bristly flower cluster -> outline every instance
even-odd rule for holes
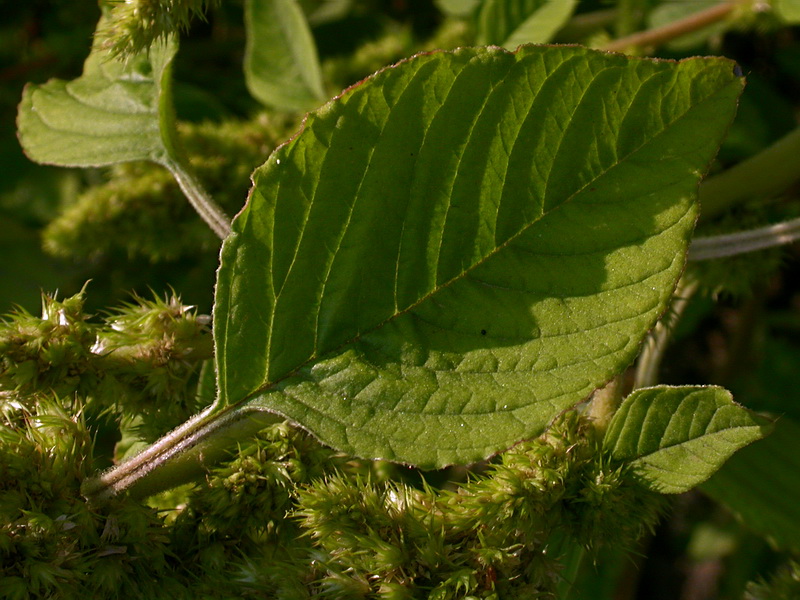
[[[143,257],[153,262],[199,256],[206,252],[212,258],[217,251],[218,239],[193,210],[170,173],[160,165],[147,162],[133,162],[112,166],[105,171],[107,182],[89,187],[75,198],[65,199],[64,211],[50,223],[42,233],[45,250],[55,255],[72,259],[83,259],[124,253],[131,257]],[[179,123],[178,131],[191,165],[208,191],[223,208],[233,214],[240,210],[246,198],[250,174],[297,125],[295,117],[260,115],[247,121],[231,120],[220,123]]]
[[[800,597],[800,563],[796,560],[791,560],[776,571],[768,581],[752,582],[748,585],[744,596],[744,600],[792,600]]]
[[[212,356],[211,341],[207,320],[197,316],[192,308],[184,306],[177,297],[149,301],[140,298],[108,315],[103,323],[92,323],[84,313],[84,291],[60,302],[53,297],[44,297],[41,318],[19,311],[0,324],[0,391],[33,410],[39,398],[57,398],[66,405],[85,406],[92,416],[109,410],[130,422],[135,421],[139,431],[147,439],[153,439],[194,414],[199,408],[193,389],[193,378],[203,362]]]
[[[84,292],[66,300],[44,297],[42,318],[18,311],[0,326],[0,382],[3,417],[0,432],[0,582],[13,598],[92,597],[203,598],[360,599],[428,598],[443,600],[469,597],[490,599],[555,598],[562,579],[560,560],[566,551],[583,548],[591,554],[604,547],[629,547],[658,519],[663,500],[638,486],[625,468],[602,454],[592,423],[575,412],[566,412],[543,437],[517,445],[465,481],[453,482],[446,472],[429,474],[393,467],[336,454],[303,432],[284,423],[265,429],[208,474],[205,482],[151,500],[150,506],[123,495],[98,509],[80,497],[80,484],[95,473],[96,464],[109,464],[143,439],[150,439],[200,408],[194,388],[196,371],[211,354],[207,323],[176,298],[146,300],[139,297],[95,323],[84,314]]]
[[[115,501],[100,511],[90,509],[80,496],[80,483],[93,472],[92,440],[82,415],[70,416],[56,402],[40,399],[36,414],[21,406],[5,405],[0,426],[0,586],[6,599],[95,597],[100,598],[133,597],[157,597],[151,594],[160,589],[167,567],[167,541],[159,517],[149,507],[126,501]]]
[[[113,56],[126,57],[148,49],[154,42],[171,34],[176,34],[187,29],[193,17],[204,18],[208,8],[216,4],[218,0],[104,0],[104,5],[109,8],[107,24],[103,31],[99,32],[103,45],[108,48]]]

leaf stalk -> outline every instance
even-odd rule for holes
[[[695,238],[692,242],[689,251],[689,260],[700,261],[733,256],[787,244],[800,240],[800,217],[786,221],[750,230],[727,234]]]
[[[603,50],[614,52],[626,52],[633,48],[656,47],[687,34],[694,32],[726,19],[731,15],[738,6],[740,2],[730,1],[718,4],[663,26],[624,36],[603,46]]]
[[[231,232],[230,220],[224,212],[213,200],[193,174],[176,161],[170,160],[164,165],[169,169],[185,196],[196,211],[220,239],[224,240]]]
[[[731,207],[751,198],[773,196],[782,192],[800,180],[800,126],[758,154],[704,181],[699,188],[699,199],[701,206],[701,221],[706,221],[721,214]]]
[[[96,478],[88,480],[83,484],[82,492],[90,503],[98,505],[123,492],[127,492],[134,497],[143,498],[191,481],[201,476],[207,467],[215,464],[238,439],[246,439],[271,423],[280,420],[277,416],[262,409],[229,407],[221,410],[214,404],[160,439],[135,456],[112,468]]]

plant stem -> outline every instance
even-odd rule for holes
[[[652,47],[659,46],[672,40],[692,32],[699,30],[728,18],[738,5],[736,1],[728,1],[716,5],[669,24],[623,37],[606,44],[602,49],[615,52],[624,52],[632,48]]]
[[[194,174],[178,137],[177,120],[173,99],[172,80],[172,57],[165,69],[159,82],[158,105],[159,128],[166,153],[158,162],[170,171],[192,206],[220,239],[225,239],[231,232],[230,221],[220,207],[215,203]],[[173,43],[177,44],[177,37],[173,36]]]
[[[190,203],[219,238],[224,240],[231,232],[230,220],[216,203],[212,199],[192,173],[176,160],[170,160],[165,165],[170,171]]]
[[[602,388],[595,391],[588,406],[587,415],[591,420],[596,431],[602,436],[622,401],[622,393],[621,376],[617,376],[609,382]]]
[[[704,181],[699,188],[699,199],[701,206],[701,222],[719,215],[732,206],[755,197],[772,196],[784,191],[800,179],[800,126],[764,150],[733,167]]]
[[[682,280],[678,285],[675,295],[668,312],[657,324],[644,343],[644,347],[637,362],[634,380],[634,389],[653,386],[658,383],[660,366],[669,340],[670,335],[688,305],[691,298],[699,287],[699,282],[693,281],[687,283]]]
[[[689,260],[699,261],[732,256],[787,244],[800,240],[800,217],[791,220],[751,230],[727,234],[696,238],[692,241],[689,251]]]
[[[260,409],[230,407],[221,410],[212,405],[132,458],[110,469],[98,477],[84,483],[82,493],[92,504],[101,504],[125,490],[136,498],[143,498],[193,480],[202,475],[207,468],[217,462],[236,441],[247,438],[280,418],[273,414]]]

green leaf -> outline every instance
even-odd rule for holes
[[[477,40],[482,45],[497,44],[512,50],[521,44],[549,42],[552,38],[566,23],[571,16],[577,4],[576,0],[483,0],[477,15]]]
[[[64,166],[89,167],[145,159],[164,164],[170,163],[170,155],[174,154],[170,90],[170,65],[177,49],[174,39],[154,43],[149,52],[132,57],[125,61],[115,58],[96,42],[84,65],[83,75],[70,82],[54,79],[42,85],[27,85],[24,91],[18,114],[19,138],[26,153],[33,161]],[[105,22],[102,18],[97,29],[102,30]]]
[[[147,52],[122,60],[114,56],[112,48],[104,48],[99,44],[97,34],[105,31],[109,24],[103,16],[97,26],[94,46],[84,65],[84,73],[74,81],[51,80],[42,86],[26,85],[18,112],[18,128],[20,141],[28,157],[36,162],[79,167],[102,166],[128,161],[151,160],[169,169],[189,201],[214,232],[222,239],[229,233],[229,220],[203,189],[178,146],[176,124],[171,91],[171,64],[177,49],[177,41],[173,38],[156,41]]]
[[[304,129],[256,171],[250,197],[221,253],[214,321],[220,405],[231,406],[249,399],[248,409],[273,411],[293,419],[336,448],[358,455],[404,461],[427,467],[476,460],[540,433],[557,413],[583,399],[633,360],[642,338],[663,311],[683,267],[685,250],[696,216],[695,189],[733,115],[742,83],[726,59],[692,59],[678,63],[636,59],[579,48],[530,46],[512,54],[496,47],[424,54],[380,72],[307,117]]]
[[[736,451],[765,435],[769,427],[764,421],[733,402],[731,394],[727,390],[717,387],[662,387],[638,389],[625,399],[609,425],[604,441],[604,447],[616,459],[630,463],[642,479],[654,490],[663,493],[681,493],[689,490],[706,480]]]
[[[703,491],[735,512],[749,528],[768,538],[778,547],[800,552],[800,453],[800,424],[795,420],[784,417],[778,420],[773,433],[764,439],[736,453],[717,473],[700,487]]]
[[[295,0],[247,0],[245,21],[247,36],[244,69],[247,86],[253,96],[263,103],[279,109],[293,111],[304,111],[319,105],[325,99],[320,68],[314,43],[302,10]]]

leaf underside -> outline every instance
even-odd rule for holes
[[[763,436],[770,429],[766,422],[735,403],[727,390],[717,387],[664,387],[638,389],[625,400],[610,423],[604,442],[605,447],[616,459],[629,463],[648,486],[661,493],[682,493],[700,484],[716,472],[733,453]]]
[[[291,111],[303,111],[320,105],[324,99],[323,83],[315,45],[303,12],[296,0],[247,0],[245,4],[245,20],[247,40],[244,62],[244,70],[247,87],[254,97],[268,106]]]
[[[632,361],[642,338],[664,309],[681,270],[697,211],[694,199],[697,184],[731,119],[742,84],[725,59],[692,59],[678,63],[628,58],[575,47],[526,47],[513,54],[496,47],[424,54],[384,70],[309,115],[301,133],[277,150],[255,174],[251,195],[221,253],[214,321],[220,403],[274,411],[299,423],[336,448],[356,455],[402,461],[428,467],[475,461],[540,432],[561,411],[584,398]]]
[[[171,148],[168,132],[164,131],[165,122],[171,115],[163,114],[171,102],[162,96],[169,93],[169,67],[177,49],[177,42],[171,38],[166,41],[157,41],[149,50],[125,61],[112,56],[110,50],[100,47],[98,41],[85,62],[82,76],[71,81],[52,79],[43,85],[26,85],[18,114],[18,126],[20,141],[30,159],[41,163],[78,167],[104,166],[127,161],[146,160],[163,163],[168,161]],[[97,29],[102,31],[105,21],[101,19]]]

